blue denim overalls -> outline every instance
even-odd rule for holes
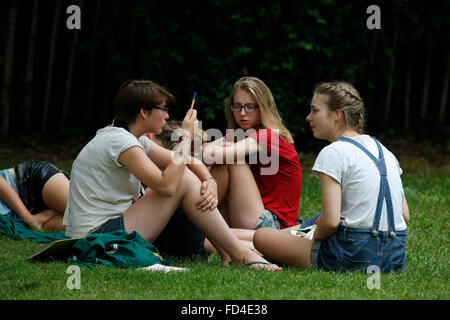
[[[377,140],[373,138],[379,151],[379,158],[377,159],[364,147],[357,142],[351,139],[343,137],[338,137],[337,140],[348,142],[353,144],[362,150],[373,160],[379,171],[380,175],[380,188],[374,221],[371,229],[363,229],[347,227],[343,219],[336,232],[328,239],[321,242],[317,259],[317,267],[329,270],[334,270],[345,271],[354,269],[358,269],[364,271],[371,265],[377,265],[382,272],[395,271],[401,271],[405,266],[406,253],[405,252],[406,230],[395,230],[394,218],[390,191],[387,179],[387,174],[385,161],[381,146]],[[382,208],[385,199],[388,218],[388,232],[379,231]]]

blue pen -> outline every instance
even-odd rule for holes
[[[197,93],[198,92],[194,92],[193,98],[190,110],[192,110],[194,106],[195,101]]]

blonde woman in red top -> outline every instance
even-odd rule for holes
[[[228,124],[227,134],[223,137],[205,145],[203,149],[203,161],[208,165],[212,165],[211,174],[218,182],[218,199],[220,206],[220,211],[229,225],[233,228],[244,229],[257,229],[263,227],[270,227],[281,229],[295,225],[298,215],[301,190],[301,167],[292,135],[283,123],[271,92],[264,82],[255,77],[243,77],[236,82],[229,96],[225,102],[225,112]]]

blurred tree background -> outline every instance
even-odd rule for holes
[[[111,123],[114,116],[114,95],[121,83],[130,78],[155,80],[170,90],[177,99],[170,114],[172,119],[182,118],[191,101],[194,90],[198,92],[196,106],[204,129],[213,127],[225,130],[223,102],[238,78],[245,75],[260,77],[271,89],[288,128],[294,133],[298,151],[316,150],[320,147],[312,136],[306,120],[313,88],[318,82],[340,79],[353,83],[363,96],[367,110],[367,133],[386,139],[401,137],[419,141],[424,138],[446,149],[449,135],[448,116],[448,98],[450,67],[450,0],[429,1],[401,0],[369,2],[365,1],[272,1],[213,0],[209,1],[82,0],[76,1],[5,0],[1,3],[0,34],[0,82],[1,93],[0,120],[1,140],[40,139],[44,141],[75,140],[87,142],[97,129]],[[65,24],[71,15],[66,10],[73,3],[81,8],[81,30],[69,30]],[[372,14],[365,12],[370,4],[377,4],[381,10],[381,29],[370,30],[365,23]]]

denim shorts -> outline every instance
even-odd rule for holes
[[[30,160],[14,167],[16,178],[16,184],[19,196],[24,204],[31,213],[35,214],[47,209],[42,197],[42,192],[45,184],[52,176],[58,173],[63,173],[68,179],[69,176],[52,164],[42,161]]]
[[[278,218],[275,214],[270,211],[266,209],[265,208],[263,212],[261,215],[258,220],[255,228],[253,229],[255,230],[266,227],[278,229],[278,230],[281,229],[280,224]]]
[[[93,232],[91,233],[106,233],[115,231],[120,230],[124,230],[124,222],[123,215],[119,216],[120,217],[110,219],[101,225]]]
[[[312,267],[332,271],[342,271],[359,270],[366,272],[368,267],[372,265],[377,265],[382,272],[397,271],[402,271],[405,266],[406,254],[405,250],[406,234],[406,230],[396,231],[396,235],[392,237],[386,232],[379,232],[375,237],[371,234],[370,230],[366,229],[351,228],[340,225],[337,231],[329,239],[321,241],[314,241],[312,246],[310,255]]]

